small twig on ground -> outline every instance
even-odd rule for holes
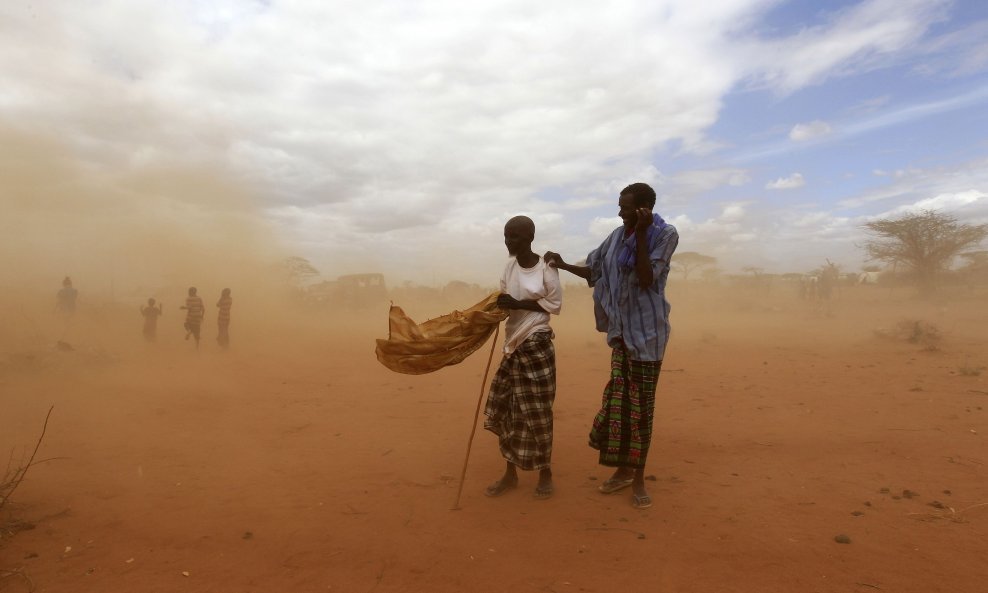
[[[977,390],[969,389],[968,392],[985,395],[988,395],[988,391]]]
[[[621,531],[628,532],[634,534],[640,538],[644,538],[644,533],[630,529],[617,527],[587,527],[586,530],[601,531]]]
[[[34,462],[33,461],[32,466],[39,465],[50,461],[63,460],[67,460],[72,458],[59,455],[58,457],[54,457],[42,459]]]
[[[69,516],[71,512],[71,508],[64,508],[66,509],[39,517],[34,520],[35,523],[42,523],[49,520],[59,518],[63,518]]]
[[[981,507],[988,506],[988,502],[983,502],[985,503],[980,503],[966,507],[957,512],[957,514],[960,514],[965,512],[971,509]]]
[[[17,569],[0,571],[0,580],[17,576],[21,577],[25,582],[27,584],[29,593],[33,593],[36,589],[32,580],[24,570],[23,567]]]
[[[961,516],[967,511],[976,508],[988,506],[988,502],[984,502],[969,506],[959,510],[953,508],[948,506],[943,509],[949,511],[950,514],[932,512],[928,513],[908,513],[907,516],[926,521],[944,519],[949,519],[955,522],[962,523],[966,520]]]
[[[871,584],[869,583],[857,582],[854,584],[858,585],[872,588],[877,589],[882,589],[877,585]]]
[[[374,591],[378,587],[382,581],[387,567],[387,562],[382,559],[382,565],[380,570],[377,575],[375,583],[371,588],[370,591]]]
[[[979,465],[984,465],[984,462],[977,459],[969,458],[965,459],[958,457],[951,456],[947,456],[943,458],[946,458],[948,462],[961,465],[968,465],[971,463]]]

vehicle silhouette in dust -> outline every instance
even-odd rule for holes
[[[377,273],[369,274],[355,274],[340,276],[336,280],[323,282],[310,286],[307,292],[310,302],[321,305],[329,305],[346,309],[361,309],[381,306],[388,303],[388,294],[383,274]]]

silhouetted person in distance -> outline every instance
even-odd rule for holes
[[[76,304],[78,292],[73,286],[71,278],[66,276],[62,283],[62,287],[58,292],[56,296],[56,311],[67,317],[71,317],[74,313],[76,309]]]
[[[163,305],[157,304],[155,298],[149,298],[146,306],[141,306],[140,310],[144,320],[143,331],[143,335],[146,341],[151,342],[156,342],[156,334],[158,317],[162,315],[163,311]]]
[[[559,314],[562,302],[562,291],[557,270],[547,266],[543,258],[532,252],[535,229],[533,221],[525,216],[516,216],[508,221],[504,228],[504,243],[511,257],[502,274],[497,305],[510,313],[505,325],[504,356],[491,384],[485,409],[485,428],[498,436],[500,452],[506,461],[505,474],[485,490],[487,496],[500,496],[518,485],[517,469],[539,471],[539,480],[534,493],[535,498],[549,498],[554,491],[550,464],[553,441],[553,406],[556,390],[555,350],[552,341],[553,333],[549,324],[551,314]]]
[[[232,302],[231,291],[229,288],[224,288],[219,299],[216,304],[218,311],[218,315],[217,319],[218,327],[217,343],[223,348],[229,347],[229,327],[230,323]]]
[[[201,328],[204,317],[204,304],[201,298],[197,294],[197,289],[191,286],[188,290],[188,295],[185,306],[180,308],[187,311],[184,326],[186,333],[185,339],[188,340],[190,336],[194,337],[197,349],[199,348]]]
[[[644,484],[644,470],[652,434],[656,386],[670,331],[669,319],[670,306],[664,295],[671,258],[678,244],[678,232],[652,211],[656,198],[654,190],[645,183],[634,183],[620,192],[618,204],[623,226],[616,229],[587,257],[586,266],[567,265],[557,253],[547,252],[544,257],[550,264],[584,278],[593,289],[594,311],[597,330],[606,333],[608,345],[612,348],[610,379],[604,390],[601,407],[593,420],[589,438],[590,446],[599,451],[599,464],[617,469],[598,489],[607,495],[630,486],[633,490],[632,505],[643,510],[653,504]]]

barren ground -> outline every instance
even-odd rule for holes
[[[595,332],[586,293],[570,290],[556,329],[559,384],[555,410],[554,498],[533,500],[534,475],[523,475],[521,488],[495,500],[481,494],[503,469],[493,435],[478,429],[459,511],[452,510],[488,347],[458,366],[425,376],[394,375],[375,360],[373,338],[386,336],[386,313],[272,318],[235,291],[232,351],[218,352],[208,323],[201,352],[182,340],[178,311],[166,311],[156,346],[143,344],[136,307],[79,313],[65,337],[76,350],[60,353],[52,347],[62,331],[46,310],[4,309],[7,334],[0,334],[0,447],[17,455],[34,444],[48,406],[55,406],[39,458],[60,458],[35,466],[1,519],[26,521],[35,527],[0,538],[0,571],[20,570],[0,580],[0,591],[28,591],[28,577],[38,591],[85,593],[123,591],[557,592],[983,592],[988,582],[988,453],[988,315],[985,294],[960,294],[943,304],[926,304],[881,288],[846,289],[829,316],[783,291],[762,295],[726,292],[710,296],[694,286],[672,293],[674,333],[660,381],[648,484],[656,504],[645,512],[631,508],[629,491],[605,497],[596,488],[608,474],[585,441],[607,374],[608,350]],[[912,343],[893,330],[905,319],[925,320],[942,333],[936,343]],[[418,320],[443,308],[400,303]]]

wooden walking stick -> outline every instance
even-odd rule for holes
[[[468,442],[456,500],[451,510],[460,510],[459,502],[462,492],[471,449],[475,434],[487,379],[497,342],[500,325],[499,323],[496,327],[492,344],[491,350],[480,389],[480,393],[474,417],[472,428]]]

